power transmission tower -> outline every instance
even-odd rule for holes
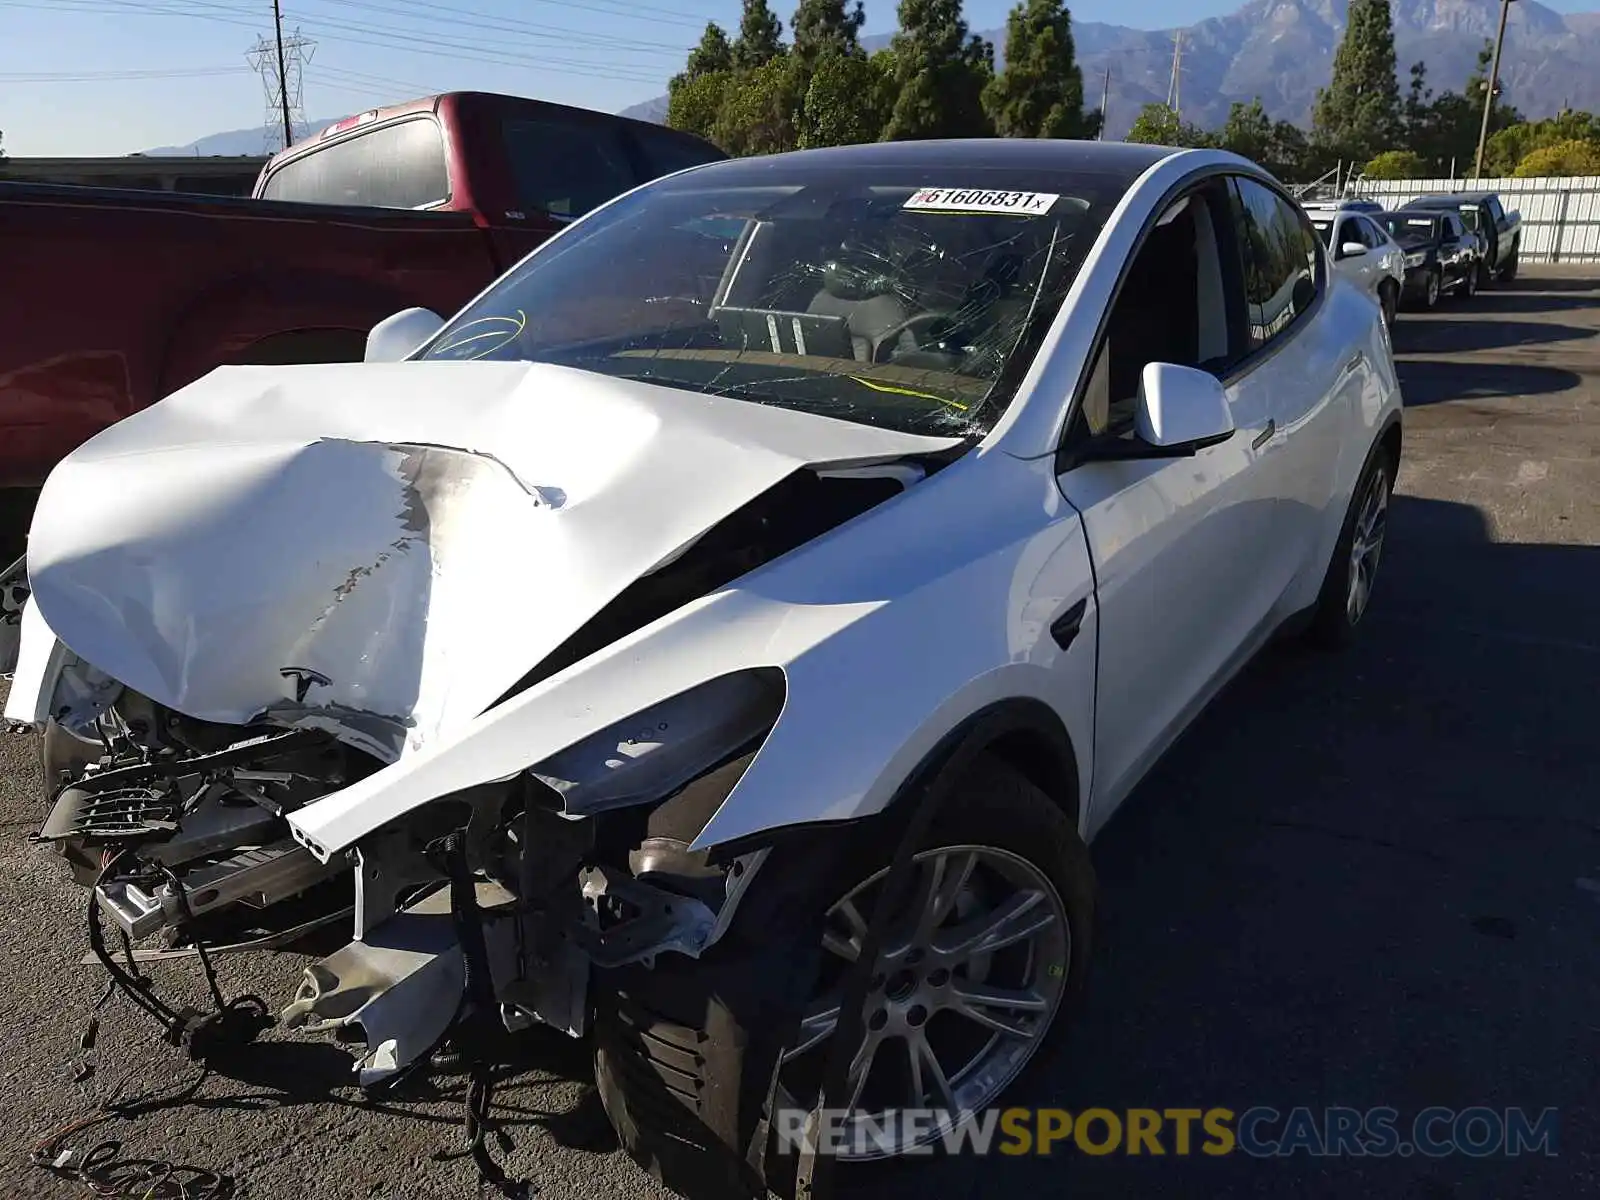
[[[259,37],[246,56],[263,81],[265,101],[265,118],[263,123],[264,149],[268,154],[287,147],[293,142],[295,125],[305,123],[303,96],[303,69],[311,61],[316,43],[302,34],[298,28],[286,37],[283,31],[279,0],[273,0],[275,38]]]

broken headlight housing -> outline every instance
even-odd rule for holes
[[[783,673],[775,668],[758,668],[720,676],[642,710],[558,752],[529,769],[529,773],[559,796],[563,811],[570,816],[590,816],[667,797],[697,777],[757,743],[774,725],[785,701]]]

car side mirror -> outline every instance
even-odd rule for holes
[[[1149,363],[1142,370],[1136,407],[1133,437],[1103,435],[1094,439],[1079,457],[1079,461],[1104,461],[1190,457],[1201,449],[1227,441],[1234,435],[1235,425],[1223,385],[1215,376],[1197,369],[1166,363]]]
[[[401,361],[435,335],[444,325],[444,319],[426,308],[412,307],[397,313],[378,323],[369,333],[365,344],[364,361],[369,363]]]
[[[1185,455],[1231,437],[1236,430],[1223,384],[1210,373],[1193,368],[1164,363],[1150,363],[1145,366],[1141,376],[1135,420],[1135,434],[1144,442],[1177,455]]]
[[[1363,243],[1347,242],[1340,246],[1339,257],[1343,259],[1360,257],[1367,253],[1368,248]]]

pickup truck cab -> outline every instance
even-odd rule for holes
[[[375,110],[341,122],[269,160],[250,199],[37,184],[0,184],[0,260],[6,264],[6,287],[0,289],[0,563],[19,553],[38,487],[55,463],[88,437],[223,364],[360,361],[370,328],[397,310],[418,306],[453,313],[552,233],[606,200],[653,178],[726,156],[709,142],[652,124],[555,104],[486,93],[451,93]]]
[[[1412,200],[1405,207],[1411,209],[1449,210],[1458,213],[1463,223],[1483,243],[1478,283],[1485,286],[1492,281],[1507,282],[1517,277],[1520,259],[1521,221],[1519,212],[1505,209],[1496,192],[1461,192],[1423,196]]]

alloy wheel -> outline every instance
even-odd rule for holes
[[[1352,534],[1347,590],[1346,615],[1352,626],[1359,622],[1368,606],[1384,542],[1390,485],[1388,473],[1379,466],[1373,473],[1362,499]]]
[[[860,1160],[893,1157],[927,1144],[953,1128],[963,1113],[988,1108],[1033,1056],[1052,1023],[1066,989],[1073,941],[1064,903],[1048,876],[1026,859],[995,846],[959,845],[925,851],[914,857],[915,883],[909,907],[892,922],[877,958],[863,1016],[864,1036],[851,1061],[843,1105],[850,1110],[839,1151],[841,1158]],[[815,1096],[839,1020],[844,975],[860,954],[873,906],[888,872],[884,869],[852,889],[829,909],[823,943],[826,954],[821,989],[803,1018],[798,1043],[783,1057],[783,1098]],[[938,1122],[915,1137],[889,1115],[909,1108],[939,1112]]]
[[[1426,287],[1426,304],[1430,309],[1436,306],[1439,300],[1441,287],[1439,274],[1434,272],[1429,274]]]

